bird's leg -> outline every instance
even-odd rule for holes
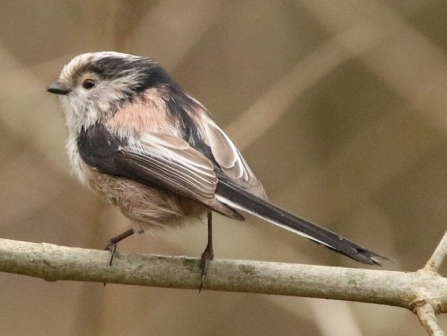
[[[201,256],[201,261],[200,265],[201,269],[201,281],[199,289],[199,294],[201,290],[203,285],[203,282],[206,276],[209,264],[209,261],[213,259],[214,257],[213,245],[212,238],[212,212],[208,211],[207,217],[208,235],[208,240],[207,245],[204,251]]]
[[[117,245],[119,242],[136,233],[134,229],[130,229],[126,231],[110,239],[110,240],[105,249],[111,252],[111,257],[109,263],[110,267],[112,265],[113,259],[116,251]]]

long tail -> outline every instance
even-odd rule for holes
[[[373,264],[380,265],[379,261],[374,257],[388,259],[338,235],[337,234],[292,214],[272,204],[253,195],[230,182],[220,181],[217,187],[216,196],[219,201],[237,209],[242,210],[262,218],[272,223],[309,239],[317,243],[322,244],[334,251],[347,256],[359,262],[366,264]]]

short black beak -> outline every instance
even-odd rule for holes
[[[48,86],[46,90],[51,93],[61,95],[67,95],[71,91],[68,87],[61,83],[57,81]]]

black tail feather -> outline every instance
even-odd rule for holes
[[[269,221],[277,225],[301,235],[313,241],[324,245],[334,251],[349,257],[361,263],[380,265],[376,258],[388,259],[380,255],[342,237],[337,234],[292,214],[268,202],[253,195],[230,182],[220,181],[217,187],[216,194],[221,202],[226,203],[230,206],[253,214]]]

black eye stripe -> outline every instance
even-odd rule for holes
[[[132,77],[133,82],[128,91],[129,99],[133,96],[143,94],[147,89],[157,87],[169,87],[176,91],[181,90],[179,86],[162,67],[155,62],[148,58],[142,58],[132,57],[126,58],[115,56],[110,56],[98,59],[91,60],[80,66],[76,70],[76,76],[85,79],[96,79],[96,86],[99,82],[106,81],[111,81],[129,76]],[[87,82],[82,82],[82,87],[87,90],[92,89],[93,85]]]

